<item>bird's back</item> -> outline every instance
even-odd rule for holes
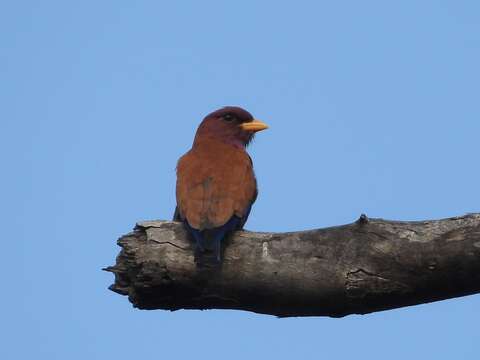
[[[206,139],[194,145],[190,151],[180,158],[177,167],[177,182],[176,193],[178,210],[182,219],[186,220],[192,228],[200,230],[216,228],[228,222],[234,215],[241,219],[246,217],[257,194],[256,181],[251,160],[245,150],[213,139]]]

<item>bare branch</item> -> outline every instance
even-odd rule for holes
[[[480,214],[470,214],[465,216],[433,221],[405,222],[370,219],[363,215],[354,223],[337,227],[289,233],[259,233],[244,231],[238,232],[227,242],[222,266],[202,268],[195,266],[192,244],[181,223],[162,221],[139,222],[133,232],[120,238],[117,243],[122,247],[115,266],[104,269],[115,274],[115,282],[110,289],[129,298],[133,305],[141,309],[238,309],[279,316],[326,316],[339,317],[351,314],[362,314],[456,297],[480,292]]]

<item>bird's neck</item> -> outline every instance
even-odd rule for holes
[[[244,142],[238,138],[232,137],[227,137],[220,139],[214,136],[196,136],[193,145],[194,149],[196,147],[210,146],[212,144],[220,144],[234,147],[242,151],[246,151],[246,147]]]

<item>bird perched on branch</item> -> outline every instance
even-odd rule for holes
[[[221,241],[232,231],[242,229],[249,215],[251,207],[257,196],[257,185],[251,158],[246,151],[247,146],[253,138],[255,133],[268,128],[266,124],[253,118],[251,114],[242,108],[230,106],[220,109],[206,116],[198,128],[195,137],[191,150],[180,158],[177,165],[177,177],[176,192],[177,206],[175,211],[174,220],[183,222],[196,243],[195,252],[196,262],[207,251],[213,251],[217,262],[221,261]]]

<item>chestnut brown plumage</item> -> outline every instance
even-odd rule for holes
[[[265,124],[253,118],[251,114],[242,108],[229,106],[218,110],[206,116],[197,130],[192,149],[179,159],[177,167],[177,184],[176,189],[177,207],[175,213],[174,220],[183,221],[196,242],[196,254],[198,259],[199,254],[213,246],[215,253],[216,260],[220,261],[221,248],[220,241],[232,231],[242,228],[248,217],[251,207],[257,196],[257,186],[251,159],[246,151],[246,147],[251,141],[255,133],[268,128]]]

